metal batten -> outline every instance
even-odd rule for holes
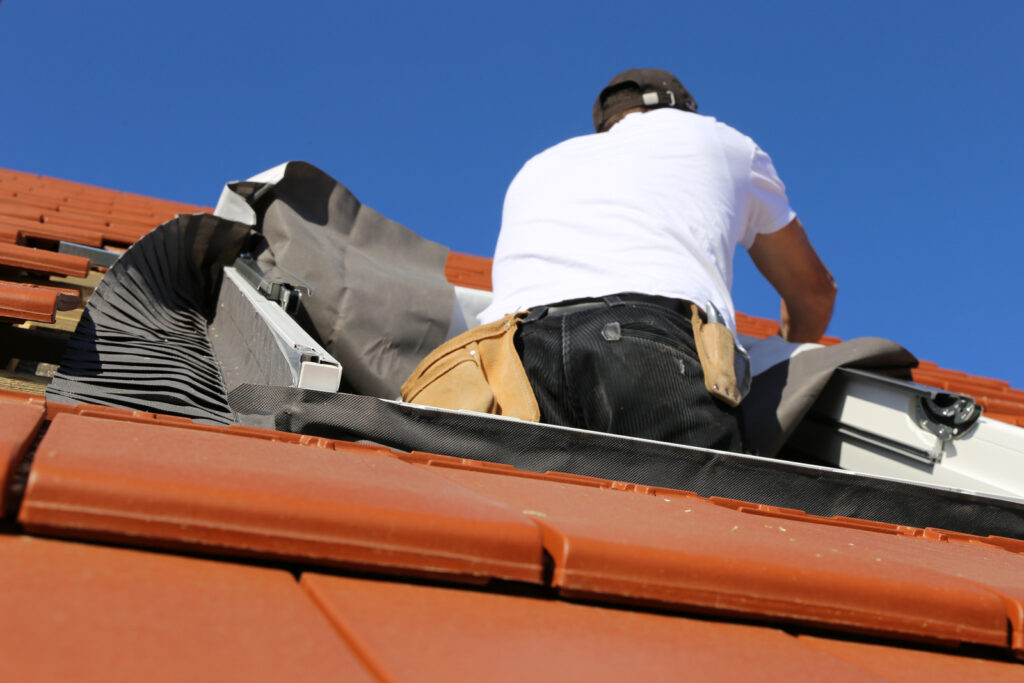
[[[287,365],[291,376],[290,386],[321,391],[336,392],[341,384],[342,366],[306,332],[298,324],[288,313],[286,307],[301,290],[288,286],[269,287],[258,289],[249,282],[255,272],[244,264],[239,269],[237,261],[236,266],[224,267],[225,287],[230,283],[251,307],[252,311],[258,316],[272,336],[277,350]],[[242,273],[247,270],[248,276]]]
[[[94,247],[66,241],[61,241],[58,248],[58,252],[62,254],[66,254],[88,258],[92,266],[109,268],[115,264],[119,259],[121,254],[101,248]]]

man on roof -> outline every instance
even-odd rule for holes
[[[736,318],[730,293],[735,245],[741,244],[781,297],[781,335],[792,342],[817,341],[830,320],[836,287],[789,204],[784,187],[768,155],[748,137],[712,117],[698,114],[696,102],[675,76],[659,69],[633,69],[615,76],[599,94],[592,110],[595,133],[569,139],[529,159],[508,187],[493,268],[493,303],[480,316],[485,324],[514,311],[529,310],[514,339],[545,423],[720,449],[742,451],[737,405],[750,384],[745,352],[733,342]]]

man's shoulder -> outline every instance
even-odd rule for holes
[[[591,153],[595,150],[599,150],[607,144],[608,140],[603,133],[591,133],[572,137],[557,143],[536,154],[527,161],[523,168],[551,163],[557,163],[562,160],[570,159]]]
[[[607,132],[582,134],[561,141],[536,154],[525,163],[521,171],[557,170],[567,165],[613,162],[617,159],[661,154],[667,149],[717,149],[733,158],[752,159],[757,146],[751,138],[733,127],[713,117],[666,108],[645,112],[638,112],[628,115]]]
[[[628,115],[609,132],[625,136],[631,135],[667,138],[673,137],[686,138],[698,138],[751,149],[757,145],[751,138],[734,127],[709,115],[688,112],[666,107],[647,112]]]

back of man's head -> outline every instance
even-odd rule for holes
[[[615,76],[601,92],[596,99],[593,110],[593,120],[596,133],[606,131],[626,113],[635,110],[646,110],[664,107],[671,107],[695,113],[697,112],[697,103],[686,89],[674,75],[661,69],[630,69]]]

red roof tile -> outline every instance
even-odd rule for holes
[[[37,207],[32,206],[11,201],[7,199],[0,198],[0,215],[7,217],[14,217],[32,221],[39,221],[42,216],[42,211]]]
[[[0,389],[0,414],[9,408],[9,404],[20,405],[35,405],[46,410],[47,404],[43,396],[35,394],[9,389]]]
[[[758,677],[773,680],[804,680],[812,670],[817,679],[863,681],[871,672],[817,647],[810,647],[779,630],[626,611],[535,598],[305,574],[302,583],[382,680],[417,681],[620,681],[638,678],[657,681],[745,679],[756,671]]]
[[[60,203],[52,198],[39,195],[25,194],[11,191],[5,192],[0,191],[0,202],[7,204],[14,204],[35,209],[55,211]]]
[[[55,215],[43,217],[43,221],[55,229],[70,229],[76,231],[84,231],[99,234],[105,242],[121,245],[128,245],[133,243],[144,234],[145,230],[127,229],[111,225],[106,222],[64,215]],[[157,222],[149,228],[156,227]]]
[[[0,319],[28,320],[53,323],[57,310],[68,310],[77,306],[80,300],[80,294],[78,290],[21,283],[0,281]]]
[[[445,275],[450,282],[459,286],[490,291],[492,287],[491,276],[491,259],[454,252],[450,252],[446,264]]]
[[[0,219],[15,218],[32,223],[49,225],[53,229],[62,229],[99,235],[108,242],[124,245],[130,244],[154,227],[168,220],[178,213],[191,213],[211,209],[192,205],[132,195],[67,181],[4,170],[0,175]]]
[[[843,641],[805,635],[800,635],[799,642],[823,650],[890,680],[918,681],[985,681],[991,683],[998,681],[1024,681],[1024,667],[1017,663],[1001,662],[934,652],[922,649],[898,648],[874,643]]]
[[[128,536],[145,543],[302,559],[336,565],[371,566],[426,573],[446,574],[470,580],[498,578],[540,582],[542,570],[539,532],[527,518],[469,492],[428,471],[357,449],[328,451],[210,431],[124,423],[111,432],[109,421],[62,413],[56,416],[39,446],[19,518],[28,530],[109,539]]]
[[[433,574],[477,581],[491,577],[539,583],[543,550],[553,559],[550,584],[566,595],[803,622],[826,627],[997,646],[1007,644],[1024,653],[1024,542],[854,520],[818,518],[794,511],[570,475],[521,472],[511,468],[424,454],[396,454],[385,449],[246,428],[219,427],[118,409],[53,405],[53,423],[39,445],[19,519],[30,532],[290,559],[325,564]],[[445,465],[433,470],[400,462],[398,458]],[[311,448],[268,440],[302,440]],[[109,418],[129,421],[111,429]]]
[[[4,678],[13,681],[168,681],[203,680],[285,681],[374,680],[287,572],[127,550],[29,538],[0,536],[0,583],[8,588],[0,592],[2,623],[0,649]]]
[[[779,334],[780,330],[779,323],[776,321],[747,315],[737,311],[736,316],[737,329],[739,333],[762,338]]]
[[[12,477],[27,452],[43,422],[45,410],[38,405],[22,404],[15,405],[0,403],[0,411],[4,427],[0,432],[0,495],[0,518],[5,517],[10,506],[9,494]]]
[[[10,217],[0,216],[0,226],[7,230],[13,230],[22,238],[38,238],[59,241],[67,241],[97,247],[101,246],[103,241],[103,234],[101,230],[90,230]]]
[[[53,252],[19,245],[5,244],[0,244],[0,265],[36,272],[78,276],[83,277],[88,273],[90,264],[88,259],[83,257]]]
[[[543,531],[545,546],[554,561],[553,584],[569,595],[597,595],[807,621],[815,623],[997,645],[1007,641],[1007,617],[1015,618],[1014,633],[1024,625],[1014,614],[1024,606],[1024,557],[1000,550],[951,548],[946,544],[855,529],[828,529],[797,519],[776,520],[734,512],[695,497],[627,495],[610,491],[446,469],[443,475],[482,494],[501,500],[530,514]],[[1014,647],[1024,652],[1024,641],[1016,635]],[[971,582],[958,577],[971,566]]]
[[[34,196],[54,199],[57,203],[86,207],[94,207],[109,206],[113,208],[127,208],[135,212],[150,212],[162,222],[172,217],[176,213],[192,212],[210,209],[192,204],[137,195],[67,180],[4,169],[0,169],[0,198],[6,193],[22,197],[30,197]]]

